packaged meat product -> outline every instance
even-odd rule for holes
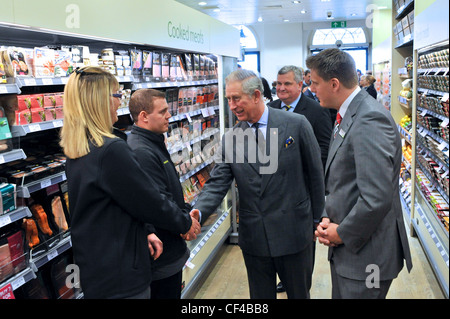
[[[58,195],[52,199],[51,205],[52,207],[52,211],[55,221],[56,225],[58,226],[60,230],[64,231],[68,230],[68,225],[65,216],[62,204],[61,199]]]
[[[28,247],[31,249],[36,246],[39,245],[40,241],[37,228],[35,221],[31,218],[24,218],[23,221],[22,227],[25,231],[25,236],[27,244],[28,242]]]
[[[49,236],[53,235],[53,232],[50,227],[48,223],[47,215],[45,212],[43,208],[40,204],[33,204],[30,208],[31,211],[38,224],[41,231],[45,234]]]

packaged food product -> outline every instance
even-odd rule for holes
[[[142,69],[142,50],[134,49],[130,49],[131,64],[132,70],[132,75],[137,75],[137,76],[141,75]]]
[[[54,76],[57,77],[65,77],[70,75],[73,71],[72,59],[72,55],[69,51],[63,50],[59,50],[55,51],[55,69]]]
[[[33,73],[33,52],[31,49],[27,49],[15,47],[9,47],[8,52],[12,66],[16,76],[32,77]]]
[[[34,47],[34,76],[37,78],[43,78],[54,77],[55,71],[55,51],[51,49]]]
[[[44,108],[32,108],[31,111],[31,119],[32,123],[37,123],[41,122],[46,121],[45,113]]]
[[[25,110],[21,111],[15,111],[16,116],[15,125],[24,125],[32,123],[31,111],[29,110]]]
[[[153,72],[152,70],[153,64],[153,58],[152,51],[143,50],[143,71],[142,69],[143,76],[149,77],[147,76],[152,76]]]
[[[161,54],[163,53],[154,51],[153,54],[153,77],[154,81],[160,81],[161,79]]]
[[[163,80],[168,80],[170,75],[170,53],[164,53],[162,54],[161,65],[161,76]]]
[[[53,216],[54,216],[55,222],[58,226],[60,230],[64,231],[68,230],[68,225],[65,216],[62,204],[61,199],[59,196],[55,196],[52,200],[51,204]]]
[[[37,227],[35,221],[31,218],[26,218],[24,219],[23,220],[22,227],[25,231],[25,235],[26,241],[27,242],[30,249],[36,246],[40,243],[40,239],[39,239]]]
[[[48,223],[47,215],[42,206],[43,205],[37,204],[33,204],[30,208],[31,213],[32,212],[33,216],[37,222],[40,229],[43,233],[49,236],[53,235],[53,232],[50,227]]]

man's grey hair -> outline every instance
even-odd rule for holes
[[[231,82],[242,82],[242,89],[243,93],[250,96],[254,94],[255,90],[259,90],[262,94],[264,91],[263,85],[260,78],[252,71],[244,69],[239,69],[229,74],[225,80],[226,85]]]
[[[296,83],[299,83],[303,81],[303,72],[302,68],[292,65],[289,65],[282,67],[278,72],[279,75],[283,75],[288,73],[289,72],[293,72],[294,74],[294,79]]]

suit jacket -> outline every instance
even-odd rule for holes
[[[237,138],[236,142],[230,144],[230,140],[240,132],[249,132],[248,140],[255,139],[253,129],[248,126],[247,122],[240,122],[232,129],[224,134],[222,141],[222,153],[216,157],[216,164],[195,205],[205,217],[210,215],[222,201],[235,178],[239,192],[239,245],[244,252],[256,256],[277,257],[297,253],[303,250],[313,237],[314,220],[318,220],[323,212],[324,198],[323,170],[320,160],[320,151],[311,126],[307,119],[301,115],[268,107],[269,111],[266,140],[266,151],[276,163],[276,169],[270,174],[260,174],[261,164],[250,160],[252,154],[245,139]],[[271,130],[275,128],[279,131]]]
[[[297,105],[295,106],[294,113],[302,114],[307,118],[311,125],[320,148],[321,152],[321,157],[324,168],[327,159],[330,140],[331,133],[332,129],[332,124],[330,120],[330,115],[328,109],[322,108],[319,103],[312,99],[307,97],[303,93]],[[281,100],[279,99],[267,104],[274,108],[281,109]]]
[[[370,95],[374,98],[377,99],[377,92],[374,86],[374,84],[369,85],[371,86],[365,87],[366,90],[369,94]]]
[[[338,233],[344,244],[329,250],[329,258],[333,259],[338,275],[357,280],[365,280],[372,271],[365,269],[369,265],[377,265],[380,270],[380,280],[387,280],[395,278],[402,268],[404,258],[409,271],[412,265],[399,195],[399,175],[401,163],[401,140],[394,121],[388,111],[368,94],[365,90],[360,90],[348,107],[335,138],[332,137],[329,154],[325,169],[326,197],[325,211],[332,222],[339,224]]]

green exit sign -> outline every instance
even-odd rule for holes
[[[331,23],[331,27],[334,28],[346,28],[347,26],[346,21],[334,21],[332,22]]]

